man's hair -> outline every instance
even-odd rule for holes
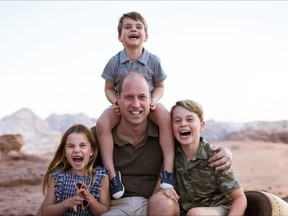
[[[123,76],[119,82],[119,83],[117,91],[118,94],[121,94],[124,80],[129,76],[134,74],[134,76],[138,76],[143,77],[146,82],[147,82],[147,84],[149,89],[149,85],[147,80],[144,76],[144,75],[136,71],[131,71],[128,73],[124,76]]]
[[[135,21],[139,21],[144,25],[144,29],[147,35],[148,33],[148,26],[143,16],[140,13],[133,11],[132,12],[126,13],[122,15],[119,19],[118,25],[117,30],[118,28],[118,35],[120,36],[122,32],[123,22],[123,21],[125,18],[129,18]]]

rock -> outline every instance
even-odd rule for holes
[[[14,150],[11,150],[7,155],[13,159],[20,160],[18,159],[23,159],[24,155],[21,153]]]
[[[8,134],[0,136],[0,152],[7,153],[13,150],[13,151],[20,152],[21,149],[24,144],[24,141],[22,135],[18,134]]]

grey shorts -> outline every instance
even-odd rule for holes
[[[220,206],[212,207],[216,209],[221,216],[227,216],[230,210],[231,206],[223,205],[218,205]]]
[[[210,207],[213,208],[218,212],[220,216],[227,216],[230,210],[231,206],[229,205],[230,206],[224,205],[219,205],[215,207]],[[180,210],[180,216],[186,216],[187,212],[183,210]]]
[[[105,213],[101,215],[103,216],[128,216],[132,215],[139,216],[146,216],[147,214],[147,205],[148,201],[146,198],[137,196],[133,196],[135,197],[126,197],[115,200],[111,200],[110,211],[109,211]]]

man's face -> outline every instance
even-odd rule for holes
[[[118,104],[120,108],[121,116],[122,120],[129,122],[133,124],[139,124],[146,120],[150,110],[150,101],[151,103],[149,88],[145,78],[138,74],[132,73],[125,79],[122,85],[122,90],[119,97]]]

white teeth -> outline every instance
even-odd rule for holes
[[[130,112],[134,115],[137,115],[141,113],[140,111],[132,111]]]
[[[129,39],[134,38],[138,39],[139,37],[136,35],[131,35],[130,34]]]

